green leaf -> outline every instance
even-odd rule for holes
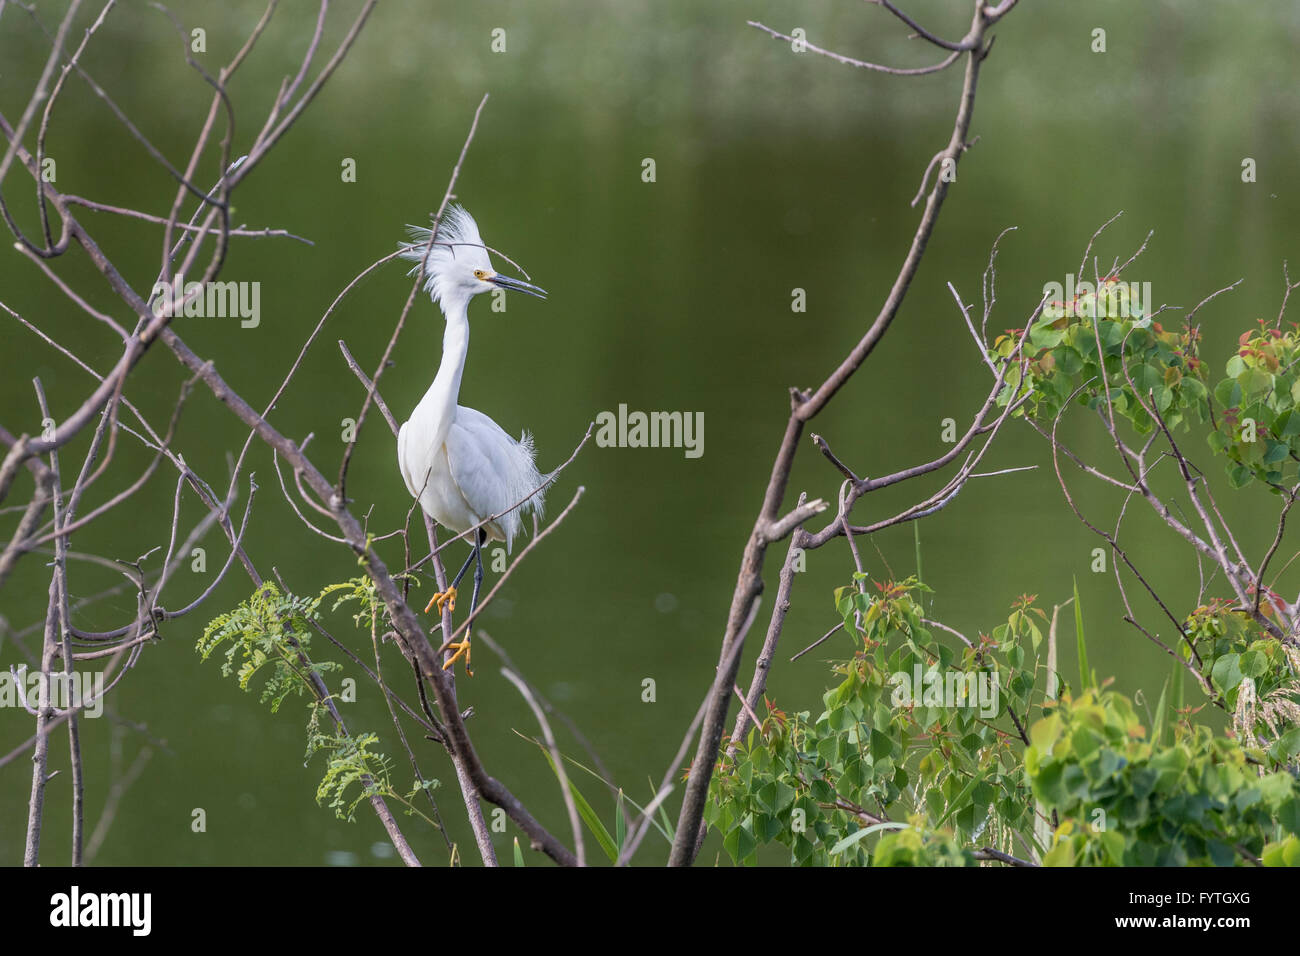
[[[611,862],[616,862],[619,854],[618,846],[584,796],[566,775],[568,790],[572,794],[578,814],[595,837],[602,850]],[[562,779],[548,749],[540,748],[557,779]]]
[[[1247,399],[1265,395],[1272,390],[1273,376],[1260,369],[1252,369],[1242,374],[1238,380]]]
[[[1300,753],[1300,727],[1293,727],[1280,736],[1269,749],[1269,753],[1272,758],[1280,763],[1288,763]]]
[[[1262,676],[1268,670],[1268,659],[1262,651],[1253,649],[1240,655],[1238,666],[1244,676],[1254,678]]]
[[[1043,865],[1051,867],[1074,866],[1076,861],[1072,841],[1068,839],[1062,839],[1043,857]]]
[[[1250,468],[1246,465],[1230,463],[1228,467],[1228,478],[1230,486],[1234,489],[1239,489],[1250,483],[1253,479],[1254,475]]]
[[[1288,867],[1300,866],[1300,840],[1294,835],[1288,835],[1284,840],[1267,845],[1261,855],[1261,860],[1264,866],[1273,867],[1283,866]]]
[[[1050,327],[1051,323],[1058,320],[1053,318],[1046,318],[1045,322],[1041,320],[1029,333],[1029,345],[1036,349],[1053,348],[1060,342],[1066,333],[1065,329],[1054,329]]]
[[[624,804],[624,794],[622,788],[619,788],[616,799],[615,836],[615,843],[620,853],[623,849],[625,845],[627,825]]]
[[[1274,424],[1278,432],[1279,437],[1289,439],[1300,435],[1300,414],[1293,410],[1288,410],[1277,418]]]
[[[1163,374],[1152,365],[1144,363],[1131,370],[1131,376],[1133,383],[1144,403],[1148,402],[1148,393],[1163,388]]]
[[[1171,676],[1172,684],[1172,690],[1171,709],[1176,713],[1182,710],[1184,706],[1184,693],[1183,676],[1184,664],[1179,658],[1175,657],[1172,665],[1173,671]]]
[[[890,756],[893,751],[893,740],[886,734],[872,728],[870,742],[870,751],[872,758],[878,760]]]
[[[919,531],[920,525],[920,521],[913,521],[912,524],[914,532],[914,541],[916,561],[916,577],[918,581],[923,581],[921,546]]]
[[[1164,730],[1166,714],[1166,696],[1169,681],[1167,680],[1162,686],[1161,693],[1156,706],[1156,712],[1153,724],[1153,729],[1151,735],[1151,740],[1157,743],[1161,743],[1164,735]]]
[[[1222,380],[1214,391],[1215,400],[1225,409],[1238,407],[1242,400],[1242,391],[1240,386],[1233,377]]]
[[[1059,345],[1052,353],[1057,371],[1065,375],[1072,376],[1080,370],[1084,363],[1084,357],[1078,350],[1069,345]]]
[[[1225,654],[1216,660],[1212,669],[1212,677],[1216,685],[1226,694],[1236,689],[1240,684],[1244,676],[1240,668],[1240,657],[1236,654]]]
[[[724,837],[724,848],[732,858],[738,862],[743,861],[755,852],[757,845],[756,840],[743,822],[730,830]]]
[[[1035,722],[1030,729],[1031,746],[1042,755],[1046,755],[1060,736],[1062,731],[1062,723],[1060,715],[1054,712],[1052,715]]]
[[[1092,683],[1089,678],[1090,670],[1088,663],[1084,628],[1081,601],[1077,585],[1077,578],[1075,578],[1073,588],[1073,601],[1076,632],[1076,640],[1080,674],[1080,691],[1087,689]]]
[[[835,856],[872,833],[888,830],[900,830],[909,828],[909,824],[895,821],[885,821],[860,829],[837,842],[831,849],[830,853]]]
[[[1269,439],[1265,439],[1265,453],[1262,460],[1262,464],[1274,464],[1289,457],[1290,449],[1289,445],[1286,443]]]
[[[941,826],[952,814],[957,809],[968,799],[982,781],[986,772],[981,769],[971,780],[958,796],[949,804],[949,808],[939,820],[935,822],[935,827]]]

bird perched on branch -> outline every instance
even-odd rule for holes
[[[425,610],[455,607],[457,588],[472,562],[476,566],[469,615],[474,613],[483,576],[481,547],[487,540],[503,541],[509,550],[527,512],[542,513],[544,478],[536,468],[532,438],[526,430],[517,442],[486,414],[457,404],[466,359],[469,335],[468,306],[473,296],[503,288],[545,298],[545,291],[530,283],[504,276],[495,271],[474,219],[459,205],[450,205],[445,212],[430,247],[430,229],[409,227],[413,242],[401,244],[401,257],[417,263],[411,274],[419,271],[419,261],[425,259],[424,288],[440,306],[446,322],[440,365],[432,384],[398,433],[398,462],[405,484],[427,514],[439,524],[458,535],[472,530],[472,552],[445,592],[436,593]],[[469,632],[462,641],[450,645],[456,652],[443,666],[448,669],[464,653],[468,670]]]

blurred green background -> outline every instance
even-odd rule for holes
[[[381,4],[317,101],[235,195],[235,221],[311,238],[235,241],[221,278],[261,282],[261,325],[245,330],[233,319],[178,319],[177,332],[258,409],[273,395],[308,332],[345,284],[436,209],[480,96],[492,94],[456,189],[490,243],[522,263],[550,300],[512,298],[504,316],[478,302],[461,402],[492,414],[508,431],[533,430],[544,471],[564,461],[599,410],[703,411],[705,450],[587,448],[549,494],[552,515],[583,485],[579,508],[516,572],[481,621],[532,682],[581,727],[620,786],[642,801],[661,777],[711,679],[739,561],[785,423],[788,385],[817,385],[874,318],[909,244],[919,213],[908,206],[926,162],[948,139],[961,71],[909,79],[860,71],[784,45],[745,25],[750,18],[850,55],[911,67],[937,58],[883,10],[849,0],[482,3]],[[1217,376],[1240,330],[1279,308],[1283,260],[1296,255],[1295,65],[1300,9],[1287,0],[1205,4],[1112,2],[1023,4],[1004,21],[982,75],[968,152],[898,323],[814,428],[859,473],[882,474],[941,454],[940,421],[968,422],[989,384],[945,283],[975,302],[991,242],[1005,228],[995,329],[1023,326],[1046,281],[1064,281],[1096,227],[1123,209],[1097,249],[1104,267],[1156,233],[1127,279],[1151,282],[1156,302],[1188,307],[1240,277],[1243,285],[1204,310],[1206,355]],[[111,698],[112,718],[82,722],[89,833],[107,800],[115,727],[125,766],[145,744],[155,753],[121,802],[96,864],[396,864],[381,827],[365,805],[348,825],[312,801],[322,760],[303,765],[305,706],[290,700],[276,716],[192,651],[205,622],[252,590],[237,566],[202,610],[169,624]],[[1004,433],[986,468],[1038,465],[1040,470],[978,481],[919,530],[934,616],[971,635],[994,627],[1022,591],[1050,609],[1080,584],[1095,668],[1125,692],[1158,696],[1169,660],[1125,623],[1112,574],[1089,573],[1096,539],[1065,507],[1043,441],[1022,425]],[[171,161],[182,166],[211,99],[169,20],[141,1],[119,3],[82,62]],[[395,264],[362,283],[337,309],[271,420],[333,474],[363,394],[335,346],[342,337],[368,371],[378,362],[410,284]],[[47,144],[61,190],[166,216],[175,186],[75,75],[55,108]],[[528,709],[482,645],[458,691],[484,764],[567,842],[567,819]],[[836,622],[831,594],[853,567],[843,541],[807,556],[768,693],[783,708],[818,710],[829,658],[849,652],[844,637],[789,665],[785,660]],[[260,486],[247,546],[265,577],[275,568],[302,594],[359,572],[348,552],[306,531],[282,497],[269,454],[256,444],[248,462]],[[82,401],[90,378],[6,315],[0,315],[0,422],[15,433],[40,430],[31,379],[40,376],[59,418]],[[250,144],[283,76],[295,73],[315,19],[315,4],[289,0],[229,86],[237,111],[235,156]],[[71,306],[26,258],[0,252],[0,299],[103,371],[118,357],[112,333]],[[174,477],[165,466],[131,502],[74,537],[74,549],[130,560],[167,541]],[[356,448],[348,491],[378,533],[398,527],[409,505],[387,427],[372,415]],[[29,555],[0,594],[0,667],[32,662],[48,588],[48,555]],[[203,389],[186,406],[175,448],[220,489],[247,432]],[[442,319],[421,296],[382,385],[387,402],[404,419],[432,379],[439,356]],[[1165,528],[1133,508],[1127,527],[1134,558],[1180,613],[1190,610],[1197,582],[1195,560]],[[0,111],[16,123],[45,58],[49,42],[20,8],[0,14]],[[158,271],[161,228],[83,210],[79,218],[139,291]],[[214,74],[245,40],[261,4],[172,2],[181,22],[207,31],[202,64]],[[0,769],[0,863],[20,862],[31,771],[25,756]],[[161,345],[131,375],[128,393],[161,429],[184,376]],[[343,705],[351,730],[379,732],[401,785],[411,776],[378,693],[362,677],[358,702]],[[411,729],[454,840],[476,861],[450,765]],[[1224,491],[1224,507],[1252,555],[1262,553],[1275,520],[1270,497]],[[913,530],[907,525],[862,545],[873,578],[914,571]],[[50,864],[68,859],[69,777],[51,781],[41,855]],[[839,477],[805,440],[790,491],[834,499]],[[956,39],[969,25],[969,3],[914,0],[906,9],[927,27]],[[130,321],[77,251],[53,264],[91,303]],[[76,612],[78,627],[107,630],[131,620],[136,598],[121,592]],[[182,568],[161,599],[177,608],[202,590],[226,556],[213,532],[204,576]],[[931,478],[862,501],[857,516],[875,521],[939,486]],[[92,505],[130,482],[148,458],[124,435],[113,474],[91,492]],[[1071,474],[1080,506],[1112,527],[1120,498]],[[3,194],[24,229],[37,228],[29,177],[12,170]],[[1103,434],[1078,415],[1064,426],[1073,447],[1110,466]],[[74,561],[73,593],[88,596],[122,581],[110,568]],[[22,710],[0,710],[0,755],[24,741],[34,724]],[[401,819],[426,864],[446,861],[445,844],[424,823]],[[317,66],[333,51],[358,3],[335,6]],[[330,627],[367,660],[371,642],[340,613]],[[575,778],[608,822],[614,799],[581,773]],[[668,846],[652,833],[639,860],[662,863]],[[1134,590],[1138,611],[1158,634],[1170,628]],[[37,13],[52,32],[66,5],[40,2]],[[1074,674],[1072,625],[1064,626],[1062,671]],[[762,633],[784,544],[771,554]],[[186,491],[182,524],[198,521],[203,507]],[[573,737],[557,724],[562,749],[589,764]],[[51,766],[66,767],[66,735],[57,733]],[[1258,161],[1258,183],[1241,183],[1243,158]],[[190,832],[194,807],[207,811],[207,833]],[[1106,29],[1107,53],[1090,52],[1094,28]],[[792,289],[806,289],[807,312],[790,311]],[[63,455],[69,472],[87,447],[78,440]],[[506,30],[506,52],[491,51],[493,29]],[[402,566],[399,544],[383,544],[390,566]],[[656,681],[657,701],[642,702],[643,679]],[[643,159],[655,159],[656,182],[642,182]],[[214,179],[217,156],[210,150],[200,181]],[[92,4],[78,18],[74,39],[99,10]],[[347,158],[356,160],[356,183],[341,181]],[[508,861],[513,826],[496,844]],[[2,513],[7,541],[18,513]]]

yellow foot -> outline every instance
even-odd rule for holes
[[[449,611],[454,611],[457,589],[453,586],[443,592],[439,592],[434,594],[425,609],[426,614],[437,604],[440,614],[445,603]]]
[[[451,669],[463,653],[465,659],[466,675],[472,677],[473,673],[470,667],[470,641],[468,637],[464,641],[449,644],[448,647],[456,649],[456,653],[443,664],[443,670]]]

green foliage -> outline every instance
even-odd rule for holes
[[[1127,284],[1108,276],[1097,293],[1089,292],[1069,301],[1049,303],[1027,335],[1024,366],[1012,369],[998,401],[1003,405],[1027,394],[1027,404],[1019,411],[1049,425],[1071,399],[1128,421],[1140,435],[1156,427],[1153,411],[1170,428],[1210,423],[1206,438],[1213,453],[1223,455],[1230,484],[1238,489],[1256,478],[1272,486],[1296,482],[1300,454],[1300,331],[1258,319],[1258,328],[1241,334],[1237,353],[1226,360],[1225,376],[1210,391],[1205,363],[1198,357],[1199,329],[1186,326],[1180,331],[1168,331],[1130,302]],[[994,356],[1011,356],[1022,330],[1010,330],[992,343]]]
[[[1203,672],[1211,681],[1216,691],[1224,695],[1229,710],[1236,706],[1243,681],[1248,678],[1253,681],[1256,695],[1265,697],[1294,683],[1289,661],[1281,642],[1269,636],[1261,637],[1262,631],[1244,612],[1235,609],[1232,601],[1212,600],[1209,604],[1195,609],[1183,624],[1191,645],[1183,644],[1183,658],[1191,659],[1193,645],[1202,661]]]
[[[438,825],[412,803],[415,795],[438,786],[438,780],[417,781],[409,792],[401,795],[393,788],[389,758],[370,749],[380,740],[374,733],[349,734],[321,731],[321,714],[330,704],[311,677],[342,669],[336,661],[312,661],[310,654],[313,626],[320,621],[320,603],[328,596],[335,596],[333,611],[349,601],[357,604],[354,620],[359,627],[371,628],[384,610],[368,577],[359,577],[325,587],[319,596],[311,599],[282,593],[273,582],[264,582],[244,603],[212,620],[195,646],[204,661],[225,645],[224,677],[235,673],[239,687],[247,692],[255,675],[265,675],[261,698],[275,713],[290,695],[310,696],[306,754],[308,759],[320,751],[326,754],[326,770],[315,795],[318,804],[327,799],[337,818],[352,821],[356,805],[376,794],[403,804],[408,814],[417,814],[434,826]]]
[[[999,400],[1002,404],[1030,392],[1024,413],[1049,424],[1073,397],[1090,408],[1105,408],[1108,399],[1117,417],[1128,420],[1139,433],[1148,433],[1155,425],[1151,410],[1157,411],[1170,429],[1189,421],[1206,422],[1210,413],[1204,367],[1196,353],[1199,330],[1167,331],[1130,300],[1128,285],[1111,276],[1101,282],[1097,293],[1088,292],[1069,301],[1048,303],[1029,332],[1025,347],[1026,366],[1012,369]],[[994,340],[994,356],[1006,357],[1013,352],[1022,330],[1012,330]]]
[[[946,829],[934,831],[927,828],[923,815],[917,814],[912,817],[907,827],[886,833],[877,844],[872,862],[876,866],[886,867],[893,866],[972,866],[976,864],[972,851],[961,844],[952,831]]]
[[[1273,709],[1272,748],[1210,731],[1162,692],[1149,736],[1128,699],[1097,684],[1085,661],[1081,609],[1075,608],[1083,690],[1048,699],[1045,669],[1038,659],[1046,617],[1029,594],[1015,600],[1008,618],[969,647],[925,626],[918,597],[929,590],[914,578],[874,585],[875,594],[864,593],[864,577],[855,574],[853,585],[836,590],[836,605],[855,644],[851,659],[831,663],[838,683],[824,694],[822,713],[787,713],[768,700],[762,724],[730,744],[711,785],[705,817],[734,861],[753,865],[762,846],[781,845],[799,865],[973,865],[982,846],[1051,865],[1274,864],[1300,863],[1300,789],[1292,774],[1298,712]],[[1189,630],[1211,671],[1233,657],[1253,673],[1261,700],[1296,689],[1291,670],[1300,664],[1241,615],[1216,604],[1189,617]],[[1041,846],[1035,836],[1036,808],[1053,822]],[[995,702],[971,691],[982,686],[997,688]]]
[[[542,752],[556,777],[562,784],[566,784],[578,815],[593,835],[605,856],[612,862],[616,861],[622,846],[622,840],[616,842],[595,811],[576,785],[566,775],[562,777],[549,750],[543,747]]]
[[[1246,613],[1224,600],[1212,600],[1209,604],[1196,608],[1183,624],[1190,643],[1182,644],[1183,657],[1191,661],[1193,646],[1200,663],[1198,668],[1234,715],[1234,727],[1245,746],[1254,748],[1251,758],[1274,765],[1295,764],[1300,747],[1300,649],[1286,645],[1266,633]],[[1268,611],[1275,596],[1270,593],[1260,607]]]
[[[1224,412],[1209,440],[1212,449],[1225,455],[1229,461],[1229,478],[1235,488],[1244,485],[1253,477],[1272,484],[1295,481],[1297,454],[1300,450],[1300,414],[1296,411],[1300,397],[1300,376],[1296,367],[1300,359],[1300,336],[1294,328],[1288,331],[1259,319],[1259,329],[1241,334],[1238,351],[1226,364],[1226,377],[1215,387],[1214,396]]]
[[[322,590],[319,601],[331,596],[336,597],[330,611],[337,611],[343,604],[356,603],[356,608],[353,619],[358,628],[368,629],[373,621],[381,619],[386,613],[386,609],[378,595],[374,582],[370,577],[362,575],[339,583],[328,585]]]
[[[371,753],[369,748],[379,740],[372,732],[355,736],[316,735],[310,739],[309,753],[324,750],[327,754],[326,771],[317,789],[316,798],[318,805],[327,798],[331,799],[328,805],[340,819],[355,820],[354,812],[357,805],[375,794],[390,794],[394,791],[391,785],[389,760],[384,755]],[[359,786],[355,796],[349,797],[348,792],[354,783]]]
[[[1076,699],[1065,697],[1059,706],[1032,726],[1024,764],[1036,798],[1059,816],[1055,843],[1043,860],[1046,865],[1233,865],[1247,854],[1277,862],[1287,858],[1300,827],[1300,788],[1290,773],[1283,771],[1260,772],[1237,741],[1214,735],[1208,728],[1183,723],[1175,727],[1174,743],[1162,746],[1155,734],[1149,735],[1126,698],[1113,692],[1088,690]]]
[[[567,773],[562,777],[548,746],[538,740],[534,740],[558,781],[567,788],[579,817],[595,838],[603,854],[613,863],[617,861],[625,846],[628,835],[628,822],[625,804],[631,805],[640,814],[645,814],[645,808],[629,797],[621,788],[617,788],[614,812],[614,834],[610,833],[595,809]],[[645,824],[657,831],[668,845],[672,846],[674,829],[660,804],[658,819],[651,814]],[[607,788],[615,789],[612,784],[590,768],[572,759],[561,756],[565,762],[599,781]]]
[[[1083,612],[1076,579],[1073,583],[1073,598],[1072,602],[1075,624],[1077,652],[1080,674],[1080,690],[1096,685],[1095,675],[1089,670],[1083,616]]]
[[[1006,827],[1028,828],[1033,820],[1029,789],[1013,740],[1016,731],[1008,707],[1025,716],[1040,679],[1036,657],[1044,617],[1028,595],[1018,600],[1006,622],[973,646],[956,650],[936,638],[924,624],[917,596],[929,590],[915,578],[876,585],[876,596],[860,591],[860,574],[853,585],[836,591],[836,605],[857,648],[852,658],[832,665],[841,682],[823,696],[823,712],[788,714],[766,701],[767,717],[726,755],[712,786],[705,820],[723,834],[724,847],[737,862],[754,863],[758,846],[776,842],[788,848],[793,861],[802,865],[852,865],[886,861],[932,865],[974,862],[966,847]],[[915,819],[908,829],[872,828],[881,818],[901,812]]]
[[[307,677],[308,672],[324,673],[340,668],[337,663],[325,661],[313,665],[308,658],[311,640],[311,621],[317,620],[320,598],[308,599],[284,594],[271,582],[264,582],[246,602],[210,621],[195,647],[205,662],[221,645],[226,645],[225,662],[222,667],[223,676],[230,676],[238,661],[237,681],[241,689],[248,692],[251,680],[269,664],[270,672],[262,689],[261,702],[270,702],[272,712],[276,712],[289,694],[301,695],[313,689]]]
[[[982,847],[1052,865],[1294,865],[1300,859],[1300,649],[1268,632],[1290,633],[1289,607],[1271,590],[1247,596],[1259,609],[1217,599],[1187,615],[1173,679],[1160,693],[1149,734],[1128,699],[1106,688],[1089,661],[1077,585],[1073,605],[1080,684],[1050,700],[1039,656],[1046,617],[1027,594],[1016,601],[1006,621],[963,645],[926,625],[919,601],[928,590],[917,577],[867,588],[862,574],[835,592],[836,608],[855,644],[852,658],[831,664],[836,684],[823,695],[823,710],[787,713],[768,700],[761,724],[726,745],[704,817],[735,861],[751,865],[764,845],[782,845],[798,865],[958,865],[974,863]],[[1066,301],[1049,302],[1030,330],[1012,330],[993,341],[993,357],[1010,358],[1024,340],[1023,355],[1010,369],[998,400],[1050,429],[1073,400],[1143,435],[1204,425],[1211,451],[1222,456],[1233,488],[1259,478],[1275,492],[1296,481],[1300,452],[1300,334],[1263,321],[1245,335],[1211,391],[1195,327],[1167,330],[1142,308],[1116,274]],[[1185,670],[1231,718],[1231,731],[1222,735],[1193,720],[1204,707],[1183,703]],[[999,692],[990,708],[973,692],[992,681]]]

